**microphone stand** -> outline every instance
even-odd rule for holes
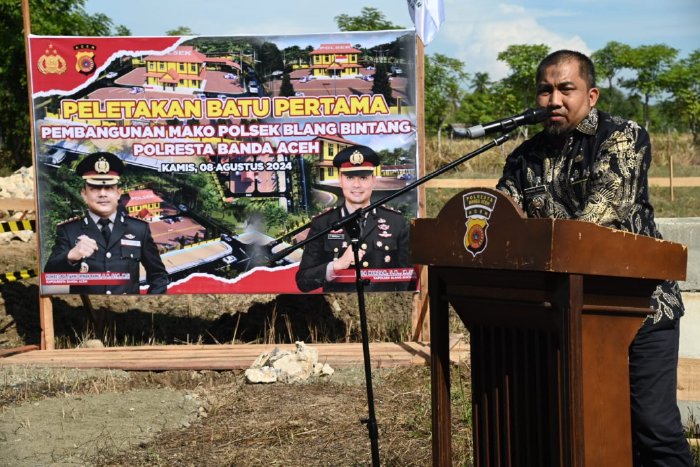
[[[500,145],[509,139],[509,133],[505,133],[476,150],[461,157],[450,163],[420,178],[391,194],[363,208],[359,208],[352,213],[335,222],[329,227],[308,238],[282,250],[271,257],[269,264],[273,264],[285,257],[297,249],[319,238],[332,230],[344,229],[350,237],[354,256],[355,280],[360,318],[361,332],[368,407],[368,417],[360,421],[367,426],[371,444],[372,463],[373,467],[380,467],[378,436],[378,428],[374,408],[374,401],[372,383],[369,343],[364,295],[364,287],[369,281],[361,278],[361,267],[359,256],[360,219],[367,213],[379,206],[452,169],[478,155],[492,148]]]

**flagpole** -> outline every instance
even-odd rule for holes
[[[418,173],[419,178],[424,176],[426,164],[425,147],[425,108],[424,104],[425,62],[425,45],[430,42],[437,33],[445,19],[443,0],[424,0],[420,2],[413,0],[407,0],[409,13],[416,29],[416,64],[415,68],[416,100],[415,107],[417,122],[417,151]],[[419,267],[419,290],[413,296],[411,325],[412,331],[412,339],[425,341],[430,339],[430,330],[427,325],[429,313],[427,294],[427,268]],[[418,205],[417,216],[426,217],[426,190],[422,184],[417,191]]]

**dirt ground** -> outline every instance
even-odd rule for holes
[[[342,369],[327,377],[315,377],[301,384],[246,385],[242,372],[187,371],[151,372],[0,367],[0,466],[88,466],[346,466],[371,464],[370,440],[364,420],[368,412],[364,370],[360,364],[356,368]],[[312,347],[314,342],[358,342],[360,331],[355,295],[303,296],[241,296],[199,295],[195,296],[120,298],[91,297],[96,312],[92,318],[78,297],[53,297],[55,330],[57,347],[74,347],[95,337],[110,345],[304,341]],[[430,407],[430,374],[425,365],[372,371],[381,465],[422,466],[431,464]],[[0,285],[0,349],[39,343],[38,287],[35,279]],[[410,294],[372,294],[366,299],[371,340],[406,340],[410,331]],[[453,367],[453,449],[455,465],[469,465],[469,369],[462,365]],[[0,273],[30,268],[35,266],[35,243],[15,240],[0,247]]]

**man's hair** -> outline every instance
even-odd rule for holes
[[[538,66],[536,74],[536,82],[539,83],[542,79],[546,68],[568,61],[573,60],[578,62],[580,75],[586,83],[589,89],[596,87],[596,83],[595,68],[593,63],[589,57],[582,53],[570,50],[559,50],[550,54],[542,60]]]

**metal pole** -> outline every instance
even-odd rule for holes
[[[361,265],[359,255],[360,219],[357,215],[353,220],[346,225],[346,230],[350,236],[354,255],[356,279],[356,286],[360,318],[362,342],[368,409],[368,417],[361,422],[367,425],[371,445],[372,467],[379,467],[380,463],[378,439],[378,428],[374,408],[373,386],[372,381],[368,331],[364,293],[365,280],[361,276]],[[360,216],[366,211],[359,209]]]

